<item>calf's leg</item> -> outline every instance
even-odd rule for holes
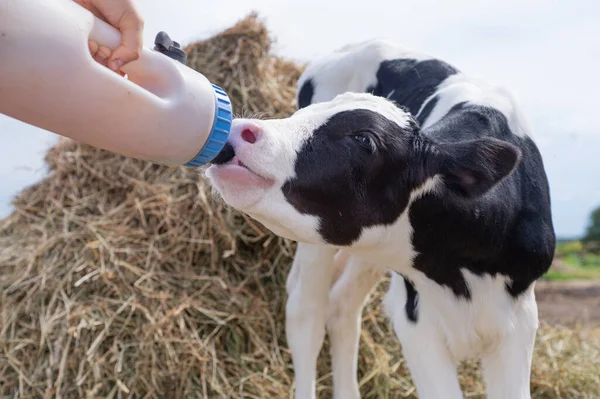
[[[384,304],[388,311],[393,324],[394,330],[402,346],[402,351],[418,393],[420,399],[462,399],[463,397],[458,380],[456,364],[446,344],[442,329],[436,320],[435,313],[429,312],[422,302],[417,302],[417,321],[409,320],[405,306],[407,299],[407,290],[402,276],[393,273],[389,289],[384,299]]]
[[[517,308],[514,328],[504,335],[499,343],[491,353],[487,353],[481,357],[484,379],[486,384],[487,398],[492,399],[530,399],[530,381],[531,365],[536,333],[538,326],[538,311],[532,286],[529,292],[524,293],[522,297],[518,299],[516,304]]]
[[[324,246],[303,243],[299,243],[287,284],[289,292],[286,307],[286,336],[291,352],[296,381],[295,399],[316,399],[316,362],[324,340],[327,315],[329,293],[331,285],[335,249]]]
[[[384,270],[376,266],[365,262],[355,257],[341,260],[348,262],[341,266],[342,272],[332,288],[329,297],[329,313],[327,321],[327,330],[330,336],[334,393],[334,399],[359,399],[360,395],[357,378],[358,353],[361,325],[361,319],[363,308],[371,292],[384,275]]]

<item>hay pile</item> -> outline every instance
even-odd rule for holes
[[[169,168],[129,159],[65,140],[50,150],[46,157],[50,176],[25,190],[15,199],[16,212],[0,223],[0,396],[13,398],[289,398],[294,382],[284,331],[285,278],[293,256],[294,244],[275,237],[258,224],[225,207],[211,196],[198,171],[181,168]],[[189,63],[230,94],[236,111],[272,117],[284,116],[294,112],[294,87],[301,68],[271,55],[268,31],[252,14],[233,27],[211,39],[188,47]],[[550,327],[541,330],[537,348],[533,387],[540,398],[597,398],[600,372],[600,337]],[[416,397],[401,356],[400,348],[380,310],[381,288],[366,309],[361,347],[360,376],[364,398]],[[475,364],[464,364],[460,380],[469,393],[481,393],[482,385]],[[320,357],[319,397],[332,396],[327,351]]]

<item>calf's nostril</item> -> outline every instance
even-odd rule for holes
[[[242,139],[247,142],[252,144],[256,142],[256,135],[253,131],[248,128],[246,128],[242,131],[241,135]]]

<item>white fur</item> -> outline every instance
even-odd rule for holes
[[[346,92],[341,94],[336,95],[333,99],[323,103],[316,103],[299,110],[288,119],[294,123],[308,124],[315,127],[323,124],[331,117],[336,114],[344,111],[360,109],[369,110],[380,114],[384,116],[389,120],[394,122],[400,127],[404,128],[408,127],[410,117],[405,112],[401,111],[391,102],[380,97],[375,97],[365,93]]]
[[[516,135],[522,137],[528,136],[533,138],[532,128],[529,121],[521,111],[521,107],[518,103],[515,94],[503,87],[499,86],[493,86],[484,81],[461,73],[446,78],[438,87],[437,91],[423,103],[421,109],[417,115],[421,112],[430,100],[437,96],[438,101],[422,127],[426,128],[432,125],[441,119],[456,104],[462,102],[478,105],[491,107],[501,111],[506,118],[510,129]]]

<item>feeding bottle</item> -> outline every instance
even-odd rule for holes
[[[230,100],[222,89],[212,84],[200,73],[186,66],[186,53],[162,31],[157,35],[154,48],[144,47],[139,58],[123,66],[124,77],[95,61],[89,52],[88,39],[114,50],[121,42],[120,32],[71,0],[0,0],[0,112],[31,125],[122,155],[167,165],[199,166],[211,162],[224,148],[231,124],[232,112]]]

